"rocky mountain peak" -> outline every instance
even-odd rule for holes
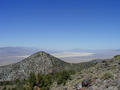
[[[40,51],[34,54],[33,55],[37,54],[40,55],[48,55],[48,53],[44,51]]]
[[[31,57],[35,57],[46,56],[50,56],[50,54],[49,54],[44,51],[40,51],[32,55],[31,56]]]
[[[4,66],[0,67],[0,79],[1,81],[6,80],[24,79],[24,78],[28,77],[31,72],[39,73],[43,74],[52,73],[50,72],[55,72],[65,69],[67,66],[67,68],[71,67],[71,64],[65,62],[47,53],[43,51],[39,51],[41,52],[38,52],[32,55],[17,63]]]

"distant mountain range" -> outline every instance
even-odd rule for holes
[[[38,51],[37,49],[33,48],[17,47],[1,47],[0,50],[0,64],[3,65],[7,65],[8,64],[17,62],[32,54]]]
[[[73,63],[77,63],[89,61],[95,59],[104,59],[111,58],[115,55],[120,54],[120,49],[102,50],[88,50],[80,49],[64,50],[54,50],[42,49],[36,48],[20,47],[1,47],[0,50],[0,65],[7,65],[13,63],[15,63],[22,60],[27,57],[34,53],[43,50],[41,51],[45,51],[53,55],[54,56],[59,58],[67,62]]]

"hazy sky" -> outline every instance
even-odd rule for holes
[[[0,46],[24,46],[44,48],[57,49],[71,49],[75,48],[88,49],[109,49],[120,48],[120,0],[0,0]]]

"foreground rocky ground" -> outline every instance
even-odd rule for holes
[[[96,65],[87,69],[82,70],[74,75],[72,76],[72,80],[70,80],[65,84],[67,85],[59,85],[59,86],[55,83],[51,86],[51,90],[120,90],[120,55],[115,56],[113,59],[108,60],[104,60],[104,61],[97,63],[96,61]]]

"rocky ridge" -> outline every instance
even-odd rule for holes
[[[47,53],[43,51],[39,51],[41,52],[38,52],[25,59],[20,62],[4,66],[1,66],[0,69],[0,81],[9,81],[17,79],[24,79],[28,77],[31,72],[35,72],[36,73],[40,72],[41,74],[45,74],[53,72],[57,72],[64,69],[68,69],[73,66],[72,65],[72,64],[67,63]]]
[[[72,76],[72,80],[69,80],[64,87],[64,85],[59,85],[59,86],[55,83],[51,86],[51,90],[120,90],[120,55],[118,55],[113,58],[109,60],[104,60],[101,62],[96,62],[96,65],[87,69],[82,70],[74,75]]]

